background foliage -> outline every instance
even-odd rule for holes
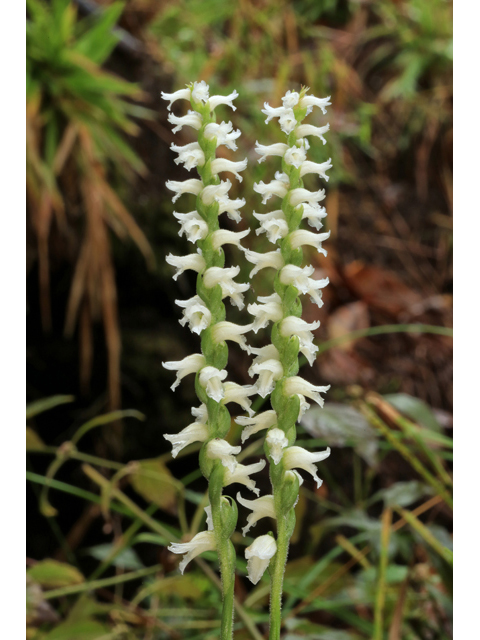
[[[308,434],[301,446],[316,448],[329,444],[335,450],[319,471],[325,482],[317,492],[308,481],[303,485],[285,587],[285,638],[359,639],[451,639],[451,185],[452,37],[451,2],[444,0],[298,0],[178,1],[134,0],[124,3],[59,0],[27,0],[28,377],[27,440],[30,531],[27,564],[27,637],[40,640],[130,638],[216,638],[219,596],[214,557],[207,554],[181,579],[176,570],[177,560],[166,551],[166,543],[194,533],[204,526],[205,484],[198,470],[195,446],[173,462],[163,436],[187,425],[194,389],[185,383],[174,395],[160,361],[178,359],[198,348],[195,338],[178,326],[174,298],[193,296],[194,280],[173,283],[164,256],[184,252],[164,180],[185,178],[167,147],[174,140],[159,91],[175,90],[193,79],[206,79],[215,94],[238,89],[237,112],[220,114],[242,130],[237,158],[249,156],[249,170],[241,189],[248,198],[244,228],[255,224],[250,212],[260,205],[251,188],[254,181],[271,179],[274,165],[257,165],[253,142],[277,142],[277,130],[259,114],[264,100],[276,104],[287,89],[306,84],[315,95],[332,95],[329,141],[311,159],[334,161],[327,190],[328,259],[311,255],[319,276],[330,276],[322,311],[307,307],[306,315],[323,321],[317,335],[321,353],[309,377],[314,383],[333,383],[324,412],[308,411],[299,433]],[[262,638],[267,626],[268,578],[251,588],[240,552],[237,571],[237,638]],[[248,383],[243,353],[232,353],[231,370],[238,382]],[[260,251],[267,242],[250,233],[250,247]],[[261,448],[254,442],[241,455],[258,457]],[[235,538],[239,552],[250,539]],[[270,290],[267,277],[256,293]]]

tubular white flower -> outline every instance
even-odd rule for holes
[[[258,159],[258,163],[262,163],[269,156],[278,156],[283,157],[288,148],[288,145],[284,143],[277,143],[270,145],[264,145],[260,144],[256,140],[255,146],[255,150],[257,154],[262,156]]]
[[[330,385],[324,386],[316,386],[298,376],[293,376],[286,379],[284,388],[286,393],[290,395],[300,394],[309,398],[315,402],[322,408],[324,404],[324,400],[319,393],[325,393],[330,389]]]
[[[258,496],[260,492],[256,487],[255,481],[250,478],[250,475],[259,472],[266,466],[266,460],[260,460],[259,462],[248,465],[237,463],[236,467],[233,473],[228,469],[225,471],[224,480],[224,486],[228,486],[234,483],[239,483],[244,485]]]
[[[288,90],[285,95],[282,99],[283,106],[288,109],[293,109],[293,107],[297,105],[299,101],[299,96],[298,92]]]
[[[271,218],[264,221],[259,229],[257,229],[257,235],[263,232],[265,232],[269,241],[274,244],[280,239],[284,238],[289,232],[288,225],[286,221],[280,217],[277,218],[272,216]]]
[[[225,394],[221,404],[225,405],[232,402],[237,404],[242,407],[243,410],[248,412],[250,416],[254,413],[251,409],[251,403],[250,396],[256,394],[256,387],[253,385],[242,385],[232,382],[224,382],[224,390]]]
[[[315,173],[317,174],[328,182],[329,178],[325,172],[332,167],[331,158],[327,161],[322,163],[315,163],[310,161],[306,161],[302,163],[300,170],[300,178],[307,174]]]
[[[168,104],[167,108],[169,112],[173,103],[174,102],[180,99],[190,100],[191,92],[189,88],[185,88],[187,89],[182,89],[170,94],[161,91],[161,96],[163,100],[169,101],[169,106]]]
[[[204,272],[204,283],[207,288],[211,288],[218,284],[221,286],[223,298],[230,297],[232,304],[236,306],[240,309],[244,308],[243,293],[248,290],[250,285],[247,283],[243,284],[234,282],[232,278],[239,274],[240,266],[225,268],[211,267]]]
[[[232,185],[231,181],[227,179],[227,180],[221,182],[217,185],[209,185],[203,188],[201,195],[202,202],[206,205],[210,205],[214,202],[223,197],[226,196]]]
[[[267,429],[277,424],[277,413],[273,410],[268,410],[250,417],[240,416],[235,419],[235,422],[244,428],[241,435],[242,444],[252,435],[264,429]]]
[[[322,201],[325,197],[325,191],[321,189],[315,192],[311,192],[303,188],[297,188],[291,190],[289,194],[289,200],[291,205],[295,207],[300,204],[307,203],[311,205],[315,205],[316,203]]]
[[[221,181],[220,185],[209,185],[203,189],[201,197],[204,204],[210,205],[215,201],[219,206],[219,214],[226,212],[228,217],[236,222],[240,222],[241,218],[238,209],[245,205],[245,199],[236,199],[232,200],[228,198],[227,194],[231,187],[231,180]]]
[[[306,219],[309,225],[313,227],[317,230],[321,229],[323,225],[321,221],[327,214],[325,207],[322,207],[317,204],[311,205],[312,204],[303,203],[303,210],[302,219]]]
[[[180,156],[173,161],[177,164],[183,163],[186,169],[189,170],[198,166],[203,166],[205,163],[205,156],[198,142],[193,142],[183,146],[179,146],[174,144],[171,145],[171,150],[177,152]]]
[[[222,382],[227,376],[227,372],[224,370],[220,370],[212,366],[204,366],[200,372],[199,377],[199,382],[201,386],[205,388],[207,396],[219,403],[224,396],[224,387]]]
[[[282,458],[283,454],[283,450],[288,446],[288,440],[282,430],[278,428],[273,428],[268,431],[266,438],[267,445],[269,450],[269,453],[272,458],[275,465],[279,463]]]
[[[189,179],[182,182],[169,180],[165,184],[167,188],[176,193],[176,195],[172,198],[172,202],[176,202],[181,195],[185,193],[196,195],[198,195],[203,188],[203,184],[201,180],[197,179]]]
[[[317,137],[326,145],[326,140],[323,135],[328,132],[330,128],[329,123],[322,127],[318,127],[308,124],[302,124],[297,127],[295,132],[297,137],[313,136]]]
[[[197,422],[201,422],[205,424],[207,423],[208,419],[208,411],[206,406],[203,402],[199,407],[192,407],[191,409],[191,413],[195,418]]]
[[[274,538],[269,535],[264,535],[256,538],[252,544],[245,549],[245,557],[247,560],[247,570],[249,580],[255,585],[259,582],[270,562],[270,561],[277,551],[277,546]]]
[[[276,242],[278,238],[283,238],[288,232],[288,225],[286,221],[285,216],[282,210],[274,210],[274,211],[261,214],[254,211],[253,215],[260,223],[260,227],[256,230],[256,234],[259,235],[264,232],[266,232],[268,237],[271,242]],[[274,229],[276,225],[278,230]]]
[[[301,293],[310,295],[313,300],[320,308],[323,304],[319,290],[328,285],[329,281],[328,278],[316,280],[308,277],[314,273],[314,267],[310,265],[303,268],[297,267],[294,265],[288,264],[280,271],[280,281],[284,284],[291,284],[297,288]]]
[[[175,458],[180,451],[191,443],[198,442],[203,442],[207,440],[209,436],[208,426],[197,421],[186,427],[177,434],[164,434],[164,438],[168,441],[172,443],[172,457]]]
[[[256,334],[259,329],[266,328],[269,322],[276,322],[283,318],[283,311],[281,298],[275,293],[270,296],[256,298],[264,304],[255,303],[248,305],[247,310],[251,315],[255,316],[252,329]]]
[[[273,251],[264,253],[260,253],[245,249],[244,250],[245,256],[250,263],[256,265],[250,273],[250,279],[261,270],[265,268],[271,267],[278,270],[284,265],[284,261],[280,249]]]
[[[274,383],[283,376],[283,368],[281,362],[275,359],[270,359],[259,363],[255,363],[250,367],[249,372],[250,375],[258,375],[258,379],[255,386],[259,395],[264,398],[272,392],[274,387]]]
[[[182,256],[175,256],[169,253],[165,258],[167,263],[175,267],[178,270],[172,279],[177,280],[178,276],[184,273],[185,270],[193,270],[197,272],[202,272],[206,266],[203,256],[199,253]]]
[[[293,250],[305,245],[311,246],[317,249],[317,252],[321,253],[326,256],[327,254],[326,250],[321,245],[322,242],[330,237],[330,232],[320,234],[301,229],[298,229],[290,234],[289,241]]]
[[[173,211],[173,215],[179,221],[181,225],[180,227],[179,236],[185,235],[188,241],[194,243],[205,238],[208,233],[208,225],[201,217],[196,210],[184,214]]]
[[[239,129],[235,131],[231,122],[225,123],[223,120],[221,124],[214,123],[210,123],[206,125],[204,132],[205,137],[210,140],[216,138],[217,142],[217,146],[224,145],[228,148],[234,151],[238,149],[235,140],[241,135],[241,131]]]
[[[237,493],[237,501],[243,506],[251,510],[253,512],[247,516],[247,525],[243,528],[242,533],[243,537],[255,525],[257,521],[265,517],[270,517],[276,520],[273,495],[265,495],[253,500],[248,500],[243,498],[240,493]]]
[[[252,364],[258,364],[267,360],[273,359],[276,360],[280,360],[279,352],[273,344],[269,344],[265,346],[260,348],[250,347],[251,353],[257,355]],[[252,375],[249,369],[249,375],[252,376]]]
[[[184,309],[183,314],[183,318],[178,321],[183,326],[188,323],[190,330],[198,335],[211,324],[211,313],[202,300],[198,295],[197,295],[187,300],[175,300],[175,303],[179,306]]]
[[[227,340],[237,342],[243,350],[249,351],[244,334],[252,330],[254,324],[250,324],[242,326],[228,321],[220,321],[212,327],[212,336],[215,343],[223,342]]]
[[[212,111],[221,104],[224,104],[231,107],[235,112],[236,108],[233,104],[233,100],[237,98],[239,94],[235,89],[232,93],[226,96],[219,96],[221,95],[212,96],[209,100],[210,110]]]
[[[216,549],[215,535],[213,531],[206,531],[196,534],[190,542],[184,543],[171,543],[168,550],[176,554],[185,554],[185,556],[179,565],[179,571],[183,574],[188,563],[203,552]]]
[[[287,164],[294,166],[298,169],[306,160],[306,152],[307,148],[304,141],[302,140],[302,146],[295,146],[291,147],[285,152],[284,159]]]
[[[310,324],[299,318],[294,316],[290,316],[283,319],[280,326],[280,334],[286,337],[294,335],[299,338],[300,350],[307,358],[307,359],[312,367],[318,347],[313,344],[314,335],[310,330],[316,330],[320,325],[319,321]]]
[[[225,196],[217,199],[219,206],[219,214],[226,212],[229,219],[230,219],[236,222],[241,222],[241,217],[240,213],[238,209],[244,206],[246,202],[244,198],[230,199]]]
[[[192,354],[179,361],[173,361],[163,362],[162,365],[165,369],[177,371],[177,376],[175,381],[171,388],[173,392],[184,377],[192,373],[197,373],[205,364],[205,357],[201,354]]]
[[[235,245],[241,247],[240,241],[250,233],[250,228],[244,231],[236,232],[224,229],[219,229],[214,232],[211,237],[212,245],[215,250],[219,250],[222,245],[229,244]]]
[[[246,158],[242,161],[235,162],[228,160],[224,158],[217,158],[211,162],[211,170],[214,175],[218,175],[218,173],[226,171],[233,173],[240,183],[244,179],[238,172],[243,170],[247,167],[248,159]]]
[[[197,130],[201,129],[202,123],[202,119],[201,115],[197,112],[192,110],[188,110],[187,115],[179,117],[175,116],[172,112],[168,114],[168,120],[170,124],[177,125],[172,130],[173,133],[177,133],[179,131],[185,126],[189,126]]]
[[[265,204],[274,194],[282,198],[285,196],[288,190],[288,185],[282,180],[272,180],[270,183],[266,184],[261,181],[258,183],[254,183],[253,188],[255,192],[259,193],[262,197],[262,203]]]
[[[278,117],[282,116],[285,112],[286,111],[285,107],[279,107],[275,108],[271,107],[268,103],[264,102],[264,109],[261,110],[261,112],[268,116],[264,123],[268,124],[273,117]]]
[[[329,447],[324,451],[320,452],[310,452],[303,448],[298,446],[291,446],[284,452],[283,459],[283,464],[286,469],[290,469],[299,468],[304,470],[311,474],[315,480],[318,488],[320,487],[323,481],[317,476],[317,470],[315,463],[319,462],[325,459],[330,455],[331,451]]]
[[[198,82],[194,82],[191,88],[191,97],[194,101],[198,102],[202,102],[204,105],[209,99],[209,84],[208,86],[204,80]]]
[[[285,109],[283,114],[279,117],[279,123],[282,131],[288,135],[294,130],[297,124],[295,116],[293,109]]]
[[[236,459],[234,456],[239,454],[241,451],[241,446],[232,446],[225,440],[216,438],[207,443],[207,456],[211,459],[219,459],[224,467],[225,467],[233,474],[238,464]]]
[[[331,96],[324,98],[318,98],[314,96],[310,95],[306,95],[300,100],[300,105],[302,108],[306,108],[315,106],[319,107],[324,115],[326,114],[326,107],[331,105],[331,102],[329,102]]]

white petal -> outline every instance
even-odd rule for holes
[[[171,105],[177,100],[181,99],[190,100],[191,94],[190,89],[182,89],[170,94],[163,92],[161,94],[162,99],[169,101],[169,105],[167,107],[168,111],[172,110],[171,109]]]
[[[268,431],[267,435],[266,440],[270,455],[272,458],[275,465],[279,463],[282,458],[283,454],[283,450],[288,446],[288,440],[282,430],[278,428],[273,428]]]
[[[216,549],[215,535],[213,531],[205,531],[197,534],[194,537],[190,542],[184,543],[171,543],[168,550],[176,554],[186,554],[179,566],[179,570],[183,575],[186,565],[197,556],[206,551]]]
[[[219,459],[224,467],[226,467],[233,474],[238,464],[234,456],[239,454],[241,451],[241,447],[239,446],[234,447],[224,440],[222,439],[216,438],[207,443],[207,456],[212,459]]]
[[[248,577],[253,584],[257,584],[268,566],[271,559],[275,554],[277,550],[277,546],[274,538],[269,535],[264,535],[256,538],[252,544],[245,549],[245,558],[248,560],[247,565]]]

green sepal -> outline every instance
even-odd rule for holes
[[[224,369],[228,361],[228,347],[225,341],[218,343],[214,341],[213,335],[214,325],[211,325],[201,332],[201,348],[206,360],[206,366],[213,366],[220,370]]]
[[[215,324],[221,320],[225,320],[226,314],[224,305],[222,301],[223,299],[222,289],[219,283],[210,289],[206,287],[203,280],[203,277],[200,273],[197,278],[197,285],[196,287],[197,293],[211,312],[212,314],[212,324]]]
[[[200,384],[199,379],[200,371],[196,373],[195,378],[195,391],[197,396],[201,402],[207,405],[209,398],[206,392],[206,389]]]
[[[202,255],[205,261],[206,268],[214,267],[218,267],[223,268],[225,263],[225,255],[223,250],[221,247],[218,249],[214,249],[212,242],[212,235],[210,232],[204,240],[198,241],[198,245],[202,252]]]
[[[293,473],[286,472],[283,477],[280,488],[277,494],[279,503],[280,511],[283,514],[287,514],[295,505],[298,499],[300,485],[298,477]]]
[[[209,123],[205,123],[199,131],[198,134],[198,141],[199,145],[204,153],[206,161],[214,159],[216,155],[217,141],[216,137],[209,139],[205,137],[205,126]],[[211,120],[211,122],[215,122],[214,116]]]
[[[228,539],[233,533],[235,531],[238,519],[238,509],[235,500],[228,496],[222,496],[220,510],[222,526],[222,534],[225,539]]]
[[[298,358],[300,344],[298,336],[292,335],[285,343],[281,359],[285,377],[289,377],[297,374],[299,369]]]
[[[295,511],[293,508],[287,512],[285,517],[286,519],[286,535],[288,541],[292,536],[294,532],[296,520]]]
[[[212,436],[223,439],[225,438],[229,431],[231,426],[231,417],[227,408],[223,405],[208,397],[207,407],[209,419],[208,420],[209,431]]]
[[[208,442],[205,442],[201,447],[199,454],[199,463],[200,469],[204,477],[208,480],[211,476],[214,464],[214,460],[208,457],[207,452],[207,448]]]
[[[283,404],[283,411],[278,416],[277,424],[279,428],[283,430],[289,441],[289,446],[295,443],[296,435],[296,430],[295,426],[299,415],[300,407],[300,398],[296,395],[294,395],[289,397]]]

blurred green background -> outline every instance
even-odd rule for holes
[[[198,339],[178,324],[180,313],[173,300],[194,295],[195,279],[186,274],[175,283],[164,255],[190,251],[178,230],[165,180],[191,177],[174,163],[170,145],[193,141],[187,128],[173,136],[160,91],[172,92],[195,80],[206,80],[212,94],[239,91],[235,112],[219,106],[217,116],[243,131],[231,160],[250,159],[243,183],[232,187],[232,195],[247,199],[239,229],[258,226],[251,212],[268,210],[253,191],[253,182],[269,181],[279,168],[273,159],[259,165],[253,146],[282,140],[277,123],[264,124],[263,102],[277,106],[285,92],[309,85],[312,95],[332,97],[327,117],[312,112],[310,124],[331,123],[326,145],[312,144],[311,160],[333,159],[326,199],[329,257],[308,256],[320,277],[330,277],[321,311],[305,301],[304,318],[322,320],[316,338],[321,351],[314,367],[301,370],[312,383],[332,385],[324,410],[309,410],[298,431],[302,446],[318,449],[330,444],[334,451],[318,470],[325,483],[318,491],[308,479],[303,484],[285,584],[285,639],[437,640],[451,638],[452,424],[451,362],[452,224],[452,2],[444,0],[157,1],[27,0],[27,458],[29,537],[27,552],[27,639],[46,640],[217,638],[220,599],[214,553],[190,568],[182,579],[166,544],[204,528],[205,482],[198,469],[197,448],[192,446],[173,462],[163,435],[186,427],[195,398],[192,379],[171,393],[172,376],[160,365],[198,350]],[[268,627],[268,576],[254,588],[246,579],[243,549],[252,539],[234,535],[238,553],[236,640],[263,637]],[[230,378],[247,385],[248,356],[231,348]],[[258,251],[271,249],[267,240],[252,231],[244,243]],[[270,293],[271,275],[256,277],[254,294]],[[229,307],[228,319],[245,324],[250,316]],[[254,442],[241,455],[258,459],[262,446]],[[180,212],[195,208],[189,195],[176,205]],[[269,491],[268,473],[258,479],[262,493]],[[261,347],[269,338],[261,332],[250,340]],[[272,525],[262,520],[253,534],[265,533]],[[226,261],[245,264],[233,248]],[[238,427],[232,424],[231,443],[239,441]],[[173,106],[178,115],[188,108],[180,102]],[[238,281],[245,281],[249,268],[244,265]]]

